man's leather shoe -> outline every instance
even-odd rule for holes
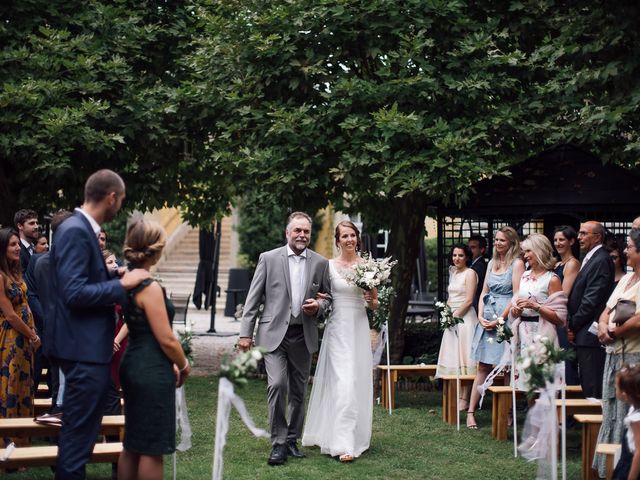
[[[292,440],[294,441],[287,441],[287,447],[288,455],[292,456],[296,458],[305,458],[305,454],[300,451],[297,446],[296,441]]]
[[[271,454],[268,460],[268,465],[280,465],[284,464],[287,460],[287,446],[283,444],[277,444],[273,446]]]

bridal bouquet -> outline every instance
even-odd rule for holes
[[[493,319],[498,321],[496,328],[496,340],[499,344],[505,341],[509,341],[513,337],[513,333],[511,329],[508,324],[503,317],[498,317],[494,315]]]
[[[441,330],[443,331],[449,328],[455,327],[457,324],[464,323],[464,319],[460,317],[455,317],[449,305],[441,301],[435,302],[435,307],[439,310],[440,314],[440,318],[439,325]]]
[[[371,290],[387,283],[390,277],[391,270],[397,262],[388,257],[381,259],[373,259],[369,257],[364,257],[366,261],[356,264],[351,268],[345,272],[344,276],[347,281],[365,290]]]
[[[536,335],[532,344],[522,350],[522,355],[519,363],[526,376],[529,396],[546,387],[547,382],[553,382],[556,368],[556,365],[573,357],[573,353],[556,347],[550,339],[544,336]]]
[[[224,377],[237,386],[242,386],[248,383],[247,377],[249,373],[256,371],[258,366],[258,362],[263,358],[263,348],[255,347],[245,352],[241,352],[237,354],[231,359],[227,356],[225,356],[220,368],[220,377]]]

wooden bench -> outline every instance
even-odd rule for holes
[[[443,387],[442,404],[442,418],[444,422],[452,425],[457,423],[457,397],[456,393],[457,375],[442,375],[441,378]],[[467,385],[471,385],[475,379],[475,375],[460,375],[460,388]]]
[[[432,377],[436,374],[437,365],[378,365],[378,369],[381,374],[381,403],[387,410],[390,404],[395,409],[395,385],[398,379],[398,375],[414,377],[419,377],[423,376]],[[391,388],[389,404],[388,380],[388,376],[390,376]]]
[[[595,449],[595,453],[603,454],[606,455],[606,479],[608,480],[612,479],[613,473],[615,466],[614,460],[618,452],[621,448],[621,444],[598,444]]]
[[[59,426],[36,423],[33,418],[10,418],[6,419],[0,419],[0,438],[5,437],[14,437],[18,436],[27,437],[40,437],[55,436],[59,434],[60,428]],[[119,435],[124,427],[124,415],[112,415],[103,417],[100,430],[100,435]]]
[[[492,386],[488,389],[492,394],[492,436],[498,440],[506,440],[508,433],[508,419],[509,411],[512,407],[512,386]],[[567,397],[582,397],[582,389],[580,385],[566,387],[566,393]],[[526,392],[517,390],[515,395],[519,398],[525,398]]]
[[[18,447],[14,449],[10,457],[4,461],[0,461],[0,468],[14,469],[23,467],[44,466],[56,465],[58,450],[58,446],[34,446],[32,447]],[[113,463],[117,462],[123,447],[121,442],[115,442],[113,443],[97,443],[94,447],[90,462],[94,463]],[[5,453],[5,449],[0,449],[0,458],[4,457]]]
[[[596,471],[591,467],[596,447],[599,432],[602,421],[602,415],[598,414],[577,414],[574,417],[577,422],[582,424],[582,436],[581,440],[582,456],[582,472],[581,476],[582,480],[596,480],[599,478]]]
[[[35,398],[33,401],[34,411],[34,415],[37,416],[44,414],[51,410],[52,404],[52,398]],[[125,400],[121,399],[121,406],[124,407],[124,401]]]
[[[579,414],[602,414],[602,406],[600,401],[593,401],[586,399],[567,398],[565,404],[567,416]],[[561,399],[556,399],[557,413],[559,421],[561,418],[561,413],[562,403]]]

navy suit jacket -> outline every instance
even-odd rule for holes
[[[28,250],[20,240],[20,262],[23,275],[25,273],[26,273],[27,268],[30,261],[31,255]]]
[[[42,307],[38,293],[38,285],[35,274],[36,268],[36,264],[41,260],[44,255],[49,255],[46,251],[45,253],[35,254],[32,255],[25,273],[24,274],[24,280],[27,286],[27,295],[29,307],[31,309],[38,334],[43,338],[43,328],[45,316],[43,307]]]
[[[93,363],[107,363],[111,360],[115,326],[114,304],[126,302],[126,292],[118,279],[111,279],[106,267],[97,239],[88,220],[80,212],[75,212],[72,216],[60,225],[55,233],[50,258],[50,269],[51,291],[54,297],[53,312],[51,319],[45,326],[45,354],[64,360]]]
[[[613,290],[615,274],[613,262],[605,248],[601,247],[589,260],[580,271],[577,276],[569,296],[568,303],[569,326],[576,336],[575,342],[577,346],[590,347],[596,347],[600,346],[597,336],[587,332],[593,321],[598,321],[601,314],[606,307],[606,303]]]

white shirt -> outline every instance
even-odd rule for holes
[[[580,270],[582,270],[582,269],[591,258],[596,251],[604,245],[600,244],[598,245],[597,245],[588,252],[584,258],[582,262]]]
[[[97,222],[94,218],[82,209],[80,208],[75,208],[75,211],[80,212],[89,222],[96,236],[100,233],[101,229],[100,225]]]
[[[34,248],[33,244],[22,238],[20,238],[20,240],[23,246],[26,248],[30,255],[32,255],[34,252]]]
[[[297,317],[300,315],[304,292],[303,291],[305,281],[306,261],[307,253],[306,248],[300,255],[296,255],[291,248],[287,245],[288,262],[291,285],[291,311],[293,317]]]

